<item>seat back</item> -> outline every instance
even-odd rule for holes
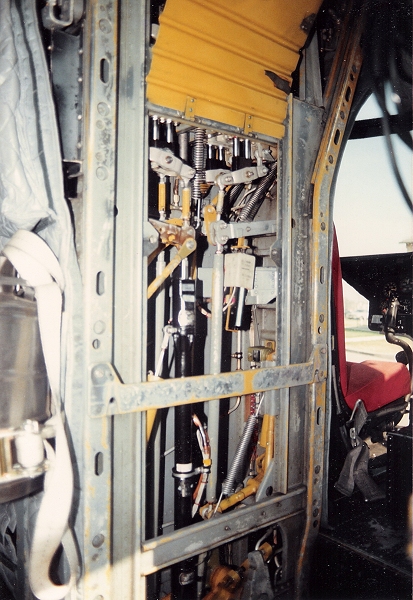
[[[332,256],[332,281],[335,323],[335,341],[339,374],[339,382],[346,405],[352,410],[357,400],[362,399],[368,413],[374,412],[397,400],[402,398],[408,394],[411,388],[410,374],[405,365],[400,363],[372,359],[361,362],[347,362],[346,358],[343,291],[341,266],[336,233],[334,229]],[[396,407],[396,413],[400,408]]]
[[[345,397],[348,389],[348,381],[346,355],[345,342],[344,306],[343,292],[342,275],[337,236],[334,227],[333,237],[332,260],[332,286],[334,306],[336,331],[335,340],[336,349],[338,357],[338,363],[340,383],[343,394]]]

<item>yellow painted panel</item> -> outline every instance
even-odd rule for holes
[[[242,0],[227,2],[212,0],[205,2],[193,0],[168,0],[161,16],[158,38],[153,49],[153,60],[147,79],[147,95],[150,103],[178,111],[187,118],[200,117],[244,129],[246,123],[251,126],[244,131],[279,138],[284,134],[283,122],[287,111],[286,93],[275,87],[265,71],[271,71],[291,85],[291,74],[295,68],[299,57],[298,52],[305,42],[306,34],[300,26],[304,19],[318,10],[321,0]],[[188,108],[188,98],[193,100],[193,108]]]

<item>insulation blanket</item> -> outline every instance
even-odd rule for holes
[[[57,222],[57,201],[61,203],[60,212],[65,210],[61,174],[60,152],[46,62],[39,34],[35,3],[23,0],[2,0],[0,6],[0,248],[4,247],[7,240],[19,229],[24,229],[40,231]],[[45,236],[55,252],[59,255],[57,228],[53,227]]]
[[[35,0],[0,0],[0,252],[4,249],[9,240],[17,230],[33,231],[43,238],[58,259],[64,282],[64,309],[60,327],[55,334],[61,336],[61,395],[65,410],[67,427],[82,432],[80,411],[73,408],[73,398],[83,398],[83,383],[75,358],[82,364],[82,325],[81,280],[74,247],[71,220],[64,193],[61,150],[54,103],[52,95],[48,68],[39,27]],[[24,564],[24,574],[17,567],[17,562],[27,561],[27,546],[31,545],[38,507],[47,495],[47,489],[45,495],[39,494],[0,508],[0,553],[5,551],[8,541],[5,529],[13,532],[16,526],[15,507],[19,508],[21,517],[17,520],[18,538],[25,541],[21,548],[22,557],[6,554],[15,567],[10,571],[0,564],[0,593],[5,585],[15,598],[32,597],[28,589],[28,565]],[[55,599],[63,595],[46,581],[45,588],[37,597]],[[32,547],[32,556],[39,550]],[[72,422],[73,418],[77,419],[75,427]],[[72,454],[71,459],[74,463],[76,459]],[[36,527],[40,531],[38,518]],[[62,517],[67,522],[67,514]]]

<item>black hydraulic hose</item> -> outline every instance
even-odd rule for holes
[[[238,220],[242,222],[251,222],[256,215],[264,199],[266,194],[271,187],[275,180],[277,172],[277,162],[274,162],[271,167],[267,175],[261,180],[256,189],[246,203],[239,215]]]
[[[400,304],[399,299],[395,298],[390,302],[390,305],[385,316],[384,325],[384,330],[386,341],[389,343],[397,345],[402,348],[406,355],[408,360],[411,383],[411,393],[413,390],[413,353],[409,344],[395,335],[395,327],[397,323],[397,315]]]
[[[408,365],[411,379],[412,383],[411,387],[413,392],[413,353],[411,348],[409,344],[395,335],[394,331],[390,330],[385,331],[386,342],[397,345],[402,348],[406,355],[408,360]]]
[[[190,490],[191,483],[190,476],[193,470],[192,463],[192,409],[190,405],[175,406],[175,467],[174,474],[176,486],[175,505],[175,529],[179,529],[190,524],[192,519],[192,494]],[[185,294],[186,289],[194,285],[193,281],[175,277],[173,281],[173,325],[176,331],[173,335],[174,346],[175,378],[181,378],[193,375],[194,314],[195,306],[190,305],[186,299],[192,296]]]
[[[174,502],[174,530],[182,529],[192,523],[192,500],[195,473],[192,462],[192,405],[175,406],[175,424],[174,428],[175,444],[175,466],[173,473],[175,483]],[[175,372],[176,379],[193,375],[193,352],[195,329],[195,282],[189,279],[174,277],[172,284],[172,293],[173,325],[177,331],[173,334],[174,348]],[[172,567],[171,586],[172,600],[193,600],[196,596],[196,557],[176,563]]]
[[[378,11],[375,0],[370,0],[369,4],[371,19],[369,26],[369,35],[365,35],[363,47],[365,65],[368,70],[371,86],[383,114],[383,129],[393,171],[403,197],[409,209],[413,210],[412,201],[401,176],[394,153],[386,99],[386,84],[389,83],[392,89],[398,96],[398,111],[399,115],[407,114],[411,109],[412,101],[412,78],[411,71],[412,37],[411,31],[412,1],[396,0],[391,3],[382,3]],[[411,139],[408,144],[411,148]],[[407,140],[407,136],[403,136]]]

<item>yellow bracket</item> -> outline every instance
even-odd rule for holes
[[[148,299],[152,297],[152,296],[172,273],[179,264],[187,257],[194,252],[197,246],[196,240],[192,238],[187,238],[175,256],[168,264],[160,275],[149,285],[147,295]]]
[[[158,185],[158,210],[160,214],[165,213],[166,209],[166,185],[164,181],[160,181]]]
[[[196,103],[196,99],[188,96],[186,101],[185,110],[185,118],[189,120],[194,120],[195,116]]]
[[[183,223],[183,219],[179,217],[175,217],[173,218],[167,219],[166,223],[180,227],[182,227]]]
[[[244,127],[244,134],[249,135],[247,134],[252,134],[254,130],[254,116],[249,114],[245,114]]]
[[[217,245],[212,241],[210,233],[211,231],[210,224],[216,221],[216,210],[214,204],[208,204],[203,210],[204,221],[205,229],[208,241],[208,243],[212,245]]]
[[[188,223],[190,218],[191,198],[191,189],[188,187],[184,187],[182,191],[182,217],[183,221],[188,221]]]

